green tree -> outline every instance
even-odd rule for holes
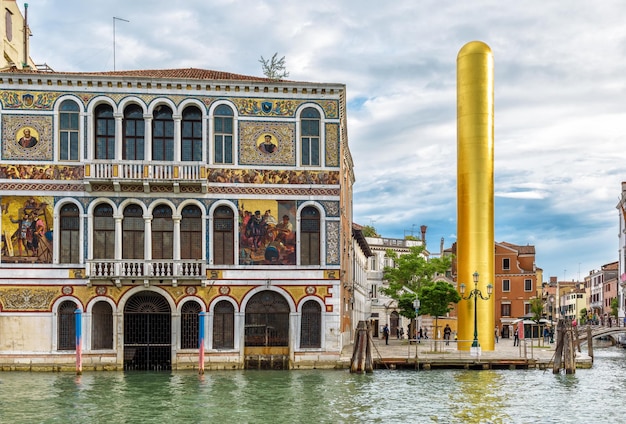
[[[618,317],[618,305],[619,307],[618,299],[616,298],[612,298],[610,302],[611,312],[613,316],[617,319]]]
[[[543,314],[544,307],[543,300],[542,298],[535,298],[530,300],[530,312],[531,312],[533,316],[533,320],[538,324]]]
[[[586,324],[587,320],[587,310],[588,309],[584,308],[580,311],[579,316],[579,321],[581,325],[582,325]]]
[[[262,65],[262,70],[264,75],[268,78],[276,80],[281,80],[289,76],[289,74],[286,70],[285,61],[285,56],[279,59],[277,57],[277,53],[275,53],[271,59],[264,59],[262,55],[259,61]]]
[[[362,232],[364,237],[380,237],[375,228],[375,227],[369,225],[365,225],[367,226],[362,227]]]
[[[423,253],[425,249],[424,246],[414,246],[409,248],[409,252],[405,254],[399,255],[393,250],[387,250],[386,256],[394,260],[395,266],[393,267],[386,266],[383,271],[383,278],[388,283],[387,287],[380,288],[382,292],[397,301],[400,310],[400,314],[408,318],[413,318],[415,314],[412,303],[416,294],[420,297],[421,309],[426,310],[431,307],[421,297],[421,291],[422,287],[429,286],[434,283],[434,278],[438,275],[444,274],[451,267],[452,257],[446,256],[428,259],[424,257]],[[406,299],[410,299],[410,302],[406,303]],[[402,303],[399,300],[404,299]]]
[[[461,300],[461,296],[453,285],[444,281],[437,281],[423,286],[422,285],[419,295],[421,305],[419,311],[420,315],[430,315],[435,317],[435,332],[438,328],[438,317],[446,314],[453,308],[452,304],[456,304]],[[437,344],[435,344],[435,352],[437,349]]]

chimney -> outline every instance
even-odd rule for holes
[[[425,225],[421,225],[420,227],[421,233],[421,237],[424,247],[426,247],[426,234],[427,226]]]

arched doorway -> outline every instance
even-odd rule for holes
[[[399,315],[397,311],[392,311],[390,315],[390,337],[397,336],[399,331],[400,319]]]
[[[287,369],[289,365],[289,325],[290,309],[286,300],[278,293],[268,290],[255,294],[246,305],[245,320],[245,368],[280,369]]]
[[[171,312],[169,304],[164,297],[157,293],[149,291],[143,291],[132,296],[128,301],[124,309],[124,370],[171,370]]]

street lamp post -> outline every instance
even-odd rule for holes
[[[464,296],[466,288],[464,283],[460,283],[460,292],[462,299],[467,300],[474,299],[474,337],[473,342],[471,346],[470,353],[471,356],[480,356],[481,352],[480,344],[478,340],[477,319],[477,301],[479,297],[484,300],[488,300],[492,294],[492,290],[493,286],[490,284],[487,285],[487,295],[488,296],[484,297],[481,291],[477,287],[479,279],[479,274],[476,270],[473,274],[474,289],[470,291],[467,297]]]
[[[415,330],[414,328],[415,333],[415,337],[417,340],[418,334],[419,324],[418,319],[419,321],[419,315],[420,301],[418,297],[416,295],[413,305],[415,309],[415,315],[416,313],[415,322]]]

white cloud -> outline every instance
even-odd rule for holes
[[[116,69],[198,67],[261,76],[259,57],[285,56],[290,80],[346,83],[350,144],[356,168],[355,221],[368,225],[371,220],[389,236],[400,236],[413,225],[428,224],[430,245],[438,245],[442,235],[453,241],[456,230],[456,54],[467,41],[482,40],[492,47],[495,63],[495,128],[496,238],[500,241],[536,245],[538,266],[548,275],[571,278],[583,263],[583,272],[617,259],[615,206],[625,174],[626,152],[622,146],[625,135],[626,47],[626,3],[620,0],[604,0],[601,5],[584,0],[571,0],[566,3],[533,0],[507,4],[494,0],[464,2],[355,0],[306,2],[222,0],[207,0],[133,2],[114,0],[104,2],[64,1],[62,7],[50,0],[30,4],[31,56],[61,71],[112,70],[112,16],[119,16],[131,22],[117,24]]]

